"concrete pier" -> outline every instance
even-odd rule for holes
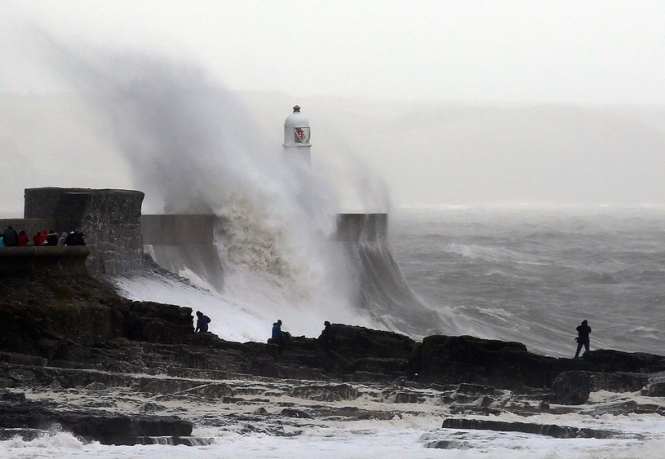
[[[149,254],[156,263],[163,268],[176,274],[192,273],[206,281],[218,291],[222,291],[224,280],[223,268],[214,245],[214,234],[217,217],[213,215],[199,214],[168,214],[164,215],[141,215],[141,228],[145,254]]]

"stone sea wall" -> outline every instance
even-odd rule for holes
[[[116,275],[144,268],[144,260],[140,218],[144,192],[128,190],[65,188],[32,188],[25,191],[24,219],[6,220],[0,223],[12,224],[15,229],[25,229],[29,236],[42,229],[51,229],[58,232],[82,231],[85,235],[86,243],[90,252],[86,264],[90,274],[98,276]]]
[[[221,225],[216,216],[211,214],[170,214],[168,215],[141,215],[141,222],[144,250],[159,266],[171,272],[179,274],[185,271],[192,272],[202,279],[206,279],[210,286],[221,292],[224,284],[224,271],[214,244],[215,229],[217,224]]]

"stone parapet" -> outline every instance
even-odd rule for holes
[[[28,276],[40,273],[47,273],[52,276],[65,277],[87,274],[85,261],[91,251],[86,246],[56,247],[48,247],[44,246],[34,247],[0,247],[0,276]]]
[[[140,220],[144,245],[174,245],[197,244],[206,244],[212,246],[214,237],[215,224],[217,217],[212,214],[171,214],[167,215],[142,215]]]
[[[54,221],[54,230],[59,233],[77,230],[83,232],[90,251],[86,264],[91,275],[112,276],[144,268],[143,246],[140,217],[144,192],[128,190],[65,188],[33,188],[25,190],[25,200],[24,215],[25,219],[50,219]]]
[[[352,242],[385,242],[387,239],[388,213],[355,214],[350,213],[348,214],[338,214],[336,221],[336,238],[339,241]]]

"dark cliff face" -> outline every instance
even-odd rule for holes
[[[85,275],[65,278],[44,276],[35,277],[3,278],[0,283],[0,350],[44,357],[50,359],[67,359],[67,350],[73,346],[84,347],[98,346],[112,339],[121,337],[138,340],[171,343],[183,342],[188,333],[193,333],[191,309],[151,303],[133,302],[117,295],[113,288]]]

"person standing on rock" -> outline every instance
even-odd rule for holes
[[[208,325],[211,321],[211,319],[210,318],[199,311],[196,312],[197,318],[197,323],[196,327],[195,332],[199,332],[203,333],[208,331]]]
[[[578,342],[575,358],[578,358],[581,350],[584,345],[585,351],[588,352],[590,348],[590,337],[591,329],[588,325],[587,320],[583,320],[581,324],[576,329],[578,333],[578,337],[576,338],[577,344]]]
[[[336,335],[335,330],[329,321],[324,321],[324,329],[318,339],[323,349],[328,350],[333,349],[337,344]]]
[[[279,347],[281,353],[290,341],[290,334],[281,330],[282,321],[277,319],[277,322],[273,323],[272,332],[272,343],[277,344]]]

